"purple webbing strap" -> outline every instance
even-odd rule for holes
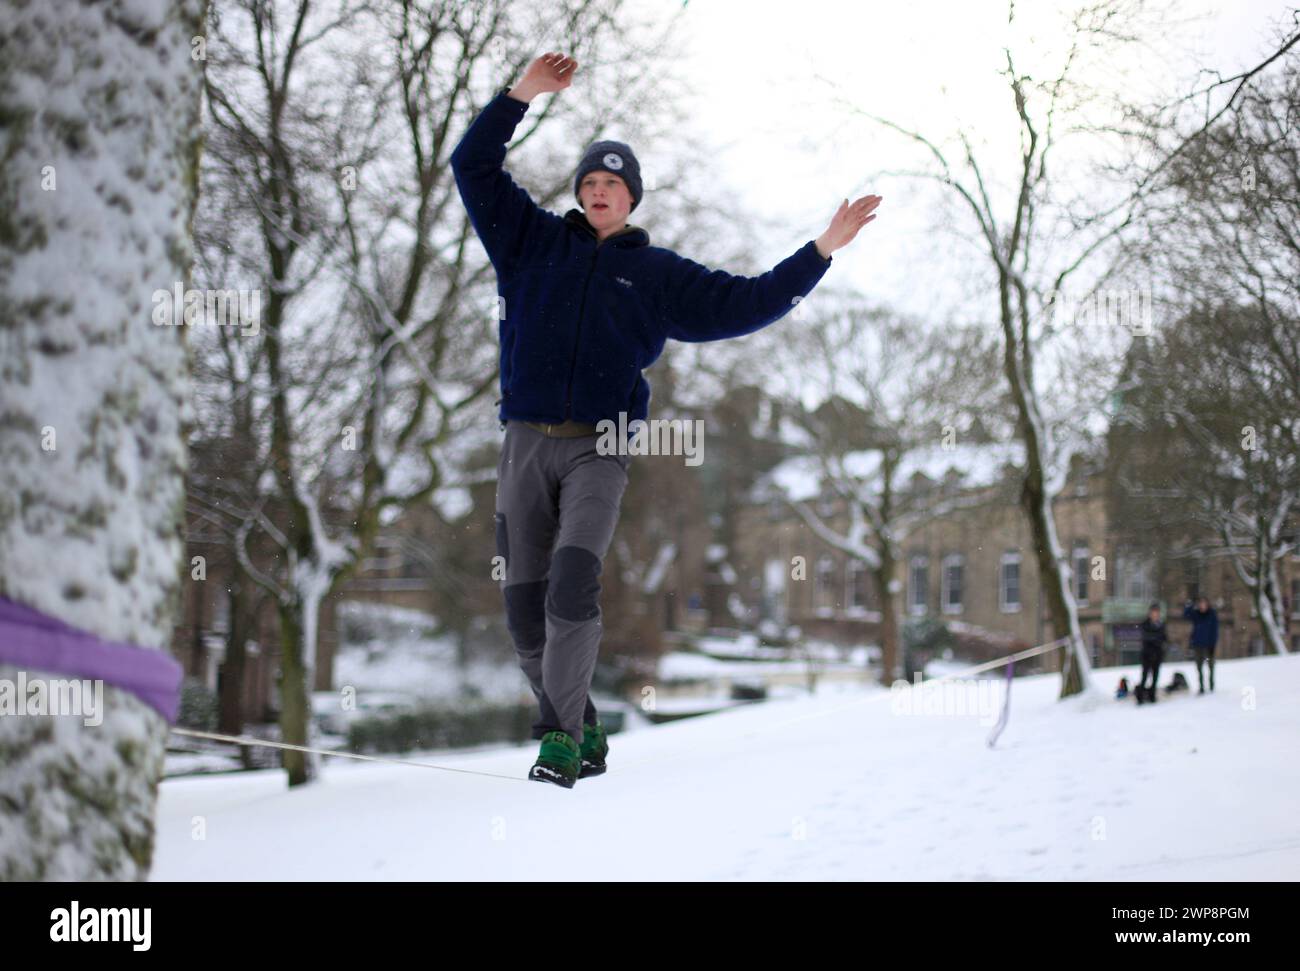
[[[179,707],[179,690],[182,674],[181,665],[164,650],[150,650],[127,644],[106,641],[4,596],[0,596],[0,662],[90,680],[99,680],[134,694],[161,714],[169,725],[175,724]]]

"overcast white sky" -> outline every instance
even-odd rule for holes
[[[689,0],[681,26],[689,53],[679,68],[695,89],[688,113],[697,127],[719,148],[710,162],[753,214],[787,223],[790,233],[765,235],[758,247],[769,266],[821,231],[840,199],[874,191],[886,196],[878,217],[853,244],[836,254],[835,276],[900,307],[924,313],[942,299],[934,277],[950,277],[963,250],[934,234],[935,207],[906,182],[872,174],[914,161],[902,140],[832,104],[833,87],[859,107],[941,136],[954,132],[958,119],[1003,149],[996,157],[1014,160],[1015,137],[1005,85],[998,77],[1006,31],[1006,4],[1000,0],[917,0],[904,4],[847,4],[837,0]],[[1185,0],[1152,36],[1153,48],[1127,64],[1126,84],[1143,91],[1162,78],[1185,77],[1188,64],[1214,65],[1229,74],[1258,60],[1270,37],[1268,27],[1287,11],[1289,4],[1256,0],[1220,4]],[[1057,18],[1077,5],[1039,2],[1017,9],[1019,68],[1032,70],[1036,54],[1044,77],[1055,50],[1065,36]],[[656,146],[636,146],[645,169],[652,169]],[[679,0],[643,0],[677,11]],[[1176,61],[1176,51],[1192,52],[1192,60]],[[1118,74],[1108,70],[1099,82],[1114,82]],[[708,254],[683,253],[706,262]],[[644,223],[653,230],[653,210]]]

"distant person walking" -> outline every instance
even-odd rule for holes
[[[1198,694],[1205,694],[1205,684],[1202,665],[1208,661],[1210,691],[1214,690],[1215,651],[1217,644],[1219,626],[1217,613],[1205,596],[1198,598],[1194,606],[1189,600],[1184,607],[1183,618],[1192,622],[1192,631],[1190,641],[1194,654],[1199,686]]]
[[[1161,610],[1158,603],[1152,603],[1149,608],[1147,619],[1140,624],[1141,640],[1141,678],[1135,692],[1139,706],[1145,701],[1155,703],[1157,699],[1158,674],[1160,665],[1163,660],[1167,641],[1166,627],[1161,618]],[[1150,674],[1150,686],[1145,685]]]

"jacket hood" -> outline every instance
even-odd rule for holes
[[[640,227],[629,224],[622,229],[607,237],[607,241],[622,248],[631,248],[650,245],[650,238],[648,232]],[[569,210],[564,217],[564,221],[570,228],[596,239],[598,234],[581,209],[574,208]]]

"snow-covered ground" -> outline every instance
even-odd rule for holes
[[[1300,872],[1300,657],[1229,660],[1218,665],[1216,693],[1196,696],[1194,667],[1186,661],[1162,667],[1162,686],[1180,669],[1193,684],[1192,694],[1141,707],[1110,699],[1119,675],[1137,676],[1132,667],[1094,672],[1102,699],[1057,702],[1057,674],[1015,680],[1009,721],[995,748],[987,747],[991,709],[968,705],[968,714],[903,714],[891,691],[856,687],[753,705],[611,737],[610,771],[568,789],[523,780],[537,744],[439,756],[438,764],[505,777],[330,760],[319,784],[289,791],[280,771],[166,781],[160,788],[154,880],[1135,880],[1295,880]],[[951,686],[939,699],[991,698]]]

